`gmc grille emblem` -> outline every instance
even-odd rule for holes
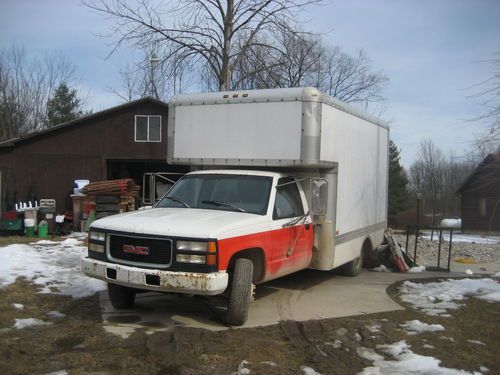
[[[126,253],[141,255],[149,255],[149,247],[139,246],[128,245],[124,244],[122,248],[123,252]]]

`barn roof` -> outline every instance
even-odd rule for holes
[[[485,158],[465,180],[459,188],[455,194],[459,195],[467,188],[469,184],[475,180],[479,173],[490,167],[491,164],[496,163],[500,163],[500,152],[493,153],[486,156]],[[498,169],[498,173],[500,174],[500,169]]]
[[[30,139],[36,138],[40,136],[66,128],[77,125],[96,118],[134,106],[145,103],[152,103],[161,105],[168,109],[168,103],[149,97],[145,97],[140,99],[132,101],[119,105],[100,111],[86,115],[70,121],[50,127],[46,129],[8,140],[0,142],[0,148],[4,148],[15,147],[17,144]]]

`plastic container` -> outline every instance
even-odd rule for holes
[[[43,220],[39,223],[38,228],[38,237],[41,238],[46,238],[48,235],[48,224],[46,220]]]
[[[35,220],[31,218],[27,218],[29,219],[24,219],[25,235],[28,237],[35,237]]]

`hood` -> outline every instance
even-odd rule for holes
[[[135,211],[111,216],[97,220],[92,224],[92,228],[141,234],[201,238],[205,239],[210,238],[219,239],[224,238],[224,234],[238,229],[244,227],[256,225],[267,221],[267,216],[245,213],[214,210],[185,208],[153,208],[148,210]]]

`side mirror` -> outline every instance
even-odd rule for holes
[[[153,205],[155,202],[155,174],[153,173],[146,173],[143,175],[143,179],[142,194],[143,192],[142,200],[142,204],[145,205]]]
[[[310,190],[311,198],[310,200],[311,204],[310,211],[311,215],[316,216],[322,216],[326,215],[327,210],[328,190],[328,181],[323,178],[310,178]]]

